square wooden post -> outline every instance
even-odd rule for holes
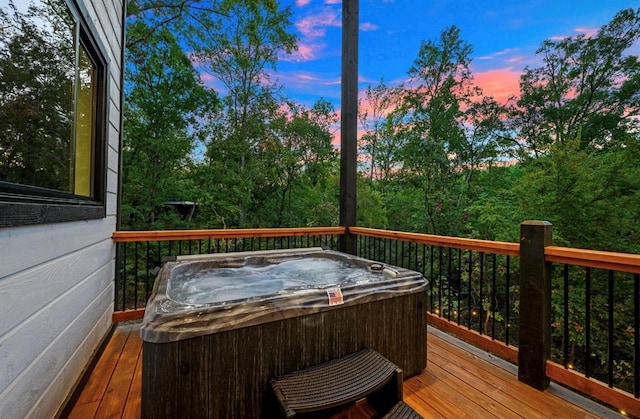
[[[356,254],[355,236],[348,229],[356,225],[357,193],[357,123],[358,101],[358,62],[359,0],[343,0],[342,5],[342,65],[341,88],[341,146],[340,153],[341,157],[340,168],[340,225],[348,228],[342,237],[340,250],[347,253]]]
[[[550,356],[551,332],[551,264],[545,261],[544,248],[552,244],[552,224],[545,221],[526,221],[521,224],[520,253],[520,293],[518,375],[519,380],[537,389],[544,390],[549,386],[549,379],[546,375],[546,363]]]

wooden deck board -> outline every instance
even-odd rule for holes
[[[520,383],[514,373],[489,360],[455,340],[439,332],[428,332],[427,370],[405,381],[404,388],[404,400],[425,418],[550,418],[557,417],[590,418],[602,417],[570,402],[549,391],[541,392]],[[118,418],[136,419],[140,417],[142,343],[136,325],[124,325],[117,328],[71,411],[70,418]],[[371,417],[371,410],[365,403],[357,405],[338,415],[333,419]],[[609,411],[611,416],[617,415],[614,411]]]

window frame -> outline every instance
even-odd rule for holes
[[[84,5],[74,0],[66,0],[65,2],[78,27],[78,44],[83,47],[95,65],[95,86],[93,135],[94,139],[92,155],[93,159],[92,178],[93,197],[86,197],[68,192],[8,182],[0,181],[0,228],[27,225],[47,224],[74,221],[106,218],[107,168],[109,109],[109,64],[104,46],[97,35],[98,32],[91,19],[87,19],[88,13]]]

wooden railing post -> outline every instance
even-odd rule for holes
[[[518,376],[519,380],[537,389],[544,390],[549,386],[549,378],[545,375],[546,363],[550,355],[551,333],[551,264],[545,261],[544,248],[552,244],[552,224],[545,221],[526,221],[521,224],[520,247],[520,294]]]

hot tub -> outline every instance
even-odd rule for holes
[[[267,387],[270,378],[298,370],[366,348],[374,349],[403,369],[406,378],[426,368],[426,330],[425,315],[426,281],[420,273],[371,261],[342,253],[315,248],[311,249],[236,253],[190,257],[165,264],[158,275],[145,314],[141,331],[143,342],[142,417],[231,417],[246,418],[272,416]]]

